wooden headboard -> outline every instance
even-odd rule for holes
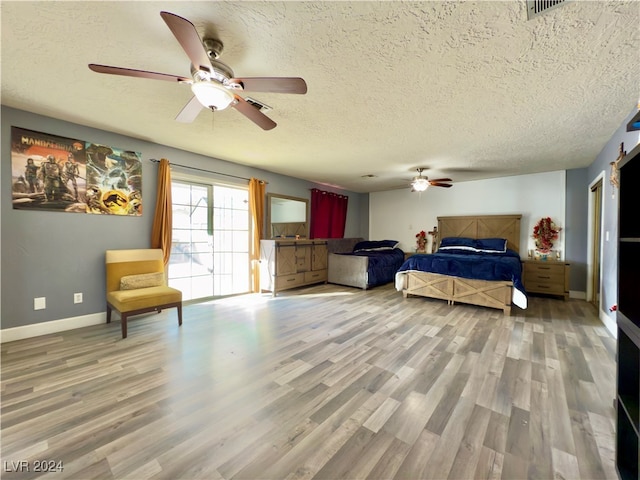
[[[454,216],[438,217],[438,245],[442,238],[449,237],[464,237],[477,239],[482,238],[503,238],[507,239],[507,247],[519,253],[520,239],[520,225],[522,215],[481,215],[477,216]]]

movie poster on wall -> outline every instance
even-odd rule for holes
[[[12,144],[11,153],[13,206],[17,209],[35,209],[82,213],[141,216],[142,212],[142,170],[140,153],[63,137],[12,127]]]
[[[85,213],[86,172],[85,141],[57,136],[15,127],[12,127],[11,161],[12,175],[12,200],[14,209],[51,210],[79,213]]]
[[[86,152],[87,192],[86,196],[87,208],[87,213],[102,214],[131,215],[138,216],[142,215],[142,165],[140,153],[97,144],[86,144]]]

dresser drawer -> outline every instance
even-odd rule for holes
[[[565,276],[564,269],[559,270],[557,269],[553,269],[551,270],[543,270],[525,271],[525,282],[528,283],[538,282],[549,283],[557,283],[563,285]]]
[[[530,262],[525,264],[525,273],[551,273],[564,274],[565,264],[554,264],[550,262]]]
[[[299,274],[284,275],[275,277],[275,286],[276,290],[296,287],[304,284],[304,273],[297,273]]]
[[[304,282],[307,283],[323,282],[327,280],[327,269],[323,270],[319,270],[304,272]]]
[[[546,283],[526,280],[525,288],[528,292],[537,293],[546,293],[556,295],[565,295],[564,283]]]
[[[550,261],[530,261],[525,264],[525,268],[533,270],[564,270],[565,264],[560,262]]]

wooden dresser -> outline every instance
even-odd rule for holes
[[[540,260],[523,260],[523,282],[527,293],[540,293],[559,296],[563,296],[566,301],[569,297],[569,280],[570,264],[566,262],[551,260],[544,261]]]
[[[260,265],[261,279],[261,289],[272,292],[274,296],[278,291],[327,281],[327,240],[320,240],[272,239],[274,240],[261,240],[261,261]]]

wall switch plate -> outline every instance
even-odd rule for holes
[[[41,310],[46,308],[46,297],[36,297],[38,298],[34,298],[34,310]]]
[[[82,303],[83,301],[83,294],[81,293],[74,293],[74,304]]]

